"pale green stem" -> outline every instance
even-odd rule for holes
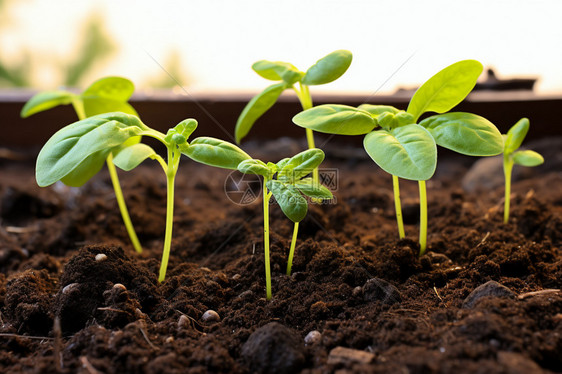
[[[142,248],[139,240],[132,224],[124,199],[122,191],[117,174],[117,171],[113,162],[113,158],[112,153],[109,153],[106,162],[109,172],[118,205],[121,212],[122,218],[130,239],[132,243],[134,248],[138,253],[142,253]]]
[[[158,281],[161,282],[165,279],[169,258],[171,248],[171,244],[173,224],[174,194],[174,187],[175,177],[177,170],[177,165],[179,162],[179,158],[173,150],[168,149],[168,165],[166,170],[167,184],[167,198],[166,221],[165,236],[163,252],[161,264]]]
[[[288,259],[287,270],[287,275],[291,274],[292,263],[294,255],[296,244],[297,236],[298,234],[299,222],[294,222],[294,227],[292,239],[290,247],[290,251]]]
[[[512,169],[514,164],[513,161],[509,155],[504,154],[503,163],[504,175],[505,181],[504,216],[504,223],[508,223],[510,211],[510,206],[511,184],[511,179]]]
[[[402,212],[400,196],[399,183],[399,179],[396,175],[392,175],[393,183],[393,188],[395,204],[395,211],[398,228],[399,234],[399,238],[401,239],[405,238],[405,232],[404,228]]]
[[[424,254],[427,246],[427,219],[428,221],[427,212],[427,205],[426,186],[425,181],[419,181],[420,208],[420,230],[419,234],[420,252],[420,256]]]
[[[125,201],[117,172],[112,160],[113,158],[111,153],[107,156],[106,162],[109,172],[110,177],[114,190],[115,195],[122,218],[127,232],[134,248],[137,253],[142,253],[142,247],[134,228]],[[86,118],[84,106],[82,101],[77,99],[72,100],[72,104],[80,121]]]
[[[271,282],[270,258],[269,249],[269,200],[271,195],[268,192],[266,184],[268,179],[264,177],[263,190],[263,204],[264,224],[263,222],[264,230],[264,250],[265,262],[266,284],[266,299],[270,301],[272,297]]]
[[[302,107],[304,111],[305,110],[312,108],[313,104],[312,100],[308,86],[299,83],[300,87],[300,91],[295,88],[295,92],[296,92]],[[315,144],[313,130],[306,128],[306,136],[307,140],[308,148],[311,149],[315,148]],[[318,168],[313,169],[313,181],[317,186],[319,178]]]

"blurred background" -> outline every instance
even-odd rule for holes
[[[0,88],[27,87],[38,89],[52,89],[58,87],[83,87],[104,75],[121,75],[133,80],[139,89],[184,87],[191,92],[216,93],[242,92],[254,93],[264,88],[267,83],[251,70],[252,63],[261,59],[289,61],[304,71],[319,58],[336,49],[347,49],[353,52],[354,60],[348,72],[336,82],[313,88],[313,92],[379,93],[388,94],[400,87],[414,87],[445,66],[465,58],[477,59],[487,66],[494,67],[499,78],[538,78],[534,91],[539,94],[554,94],[562,92],[562,48],[558,45],[562,37],[562,2],[554,0],[530,1],[471,1],[459,2],[442,0],[354,1],[266,1],[262,0],[208,1],[82,0],[0,0]]]

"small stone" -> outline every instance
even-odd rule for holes
[[[371,362],[374,358],[374,354],[365,351],[347,348],[339,346],[330,351],[328,358],[328,364],[352,364],[356,363],[361,364],[367,364]]]
[[[384,304],[391,305],[396,303],[401,302],[401,297],[400,293],[397,288],[388,282],[382,279],[378,278],[372,278],[365,283],[363,287],[363,297],[365,301],[380,301]]]
[[[95,255],[95,261],[103,261],[107,259],[107,255],[106,255],[102,253]]]
[[[508,288],[495,281],[489,281],[474,289],[465,299],[462,307],[466,309],[470,309],[474,307],[482,298],[487,297],[497,297],[510,298],[514,299],[516,297],[515,293]]]
[[[234,274],[231,279],[235,281],[239,280],[241,277],[241,275],[239,274]]]
[[[148,316],[146,314],[142,312],[139,308],[136,308],[135,311],[135,315],[137,318],[138,319],[144,319]]]
[[[318,331],[316,330],[312,330],[314,331],[310,331],[305,337],[304,340],[305,344],[310,345],[315,344],[320,342],[322,338],[322,334]]]
[[[188,317],[185,315],[181,315],[178,320],[178,328],[185,328],[185,327],[190,325],[190,321]]]
[[[212,270],[206,267],[201,267],[200,270],[201,270],[208,273],[212,272]]]
[[[207,322],[216,322],[220,321],[220,317],[218,313],[216,311],[212,310],[208,310],[201,316],[202,321]]]
[[[243,299],[251,297],[253,295],[253,291],[251,290],[246,290],[238,295],[238,299],[239,298]]]
[[[70,293],[73,289],[75,289],[80,285],[77,283],[70,283],[62,289],[62,294],[66,294]]]
[[[361,295],[363,290],[364,289],[360,286],[358,286],[354,288],[352,292],[352,296],[357,297]]]
[[[304,348],[301,338],[292,330],[276,322],[272,322],[253,332],[242,347],[241,355],[249,366],[250,372],[257,373],[280,374],[290,374],[300,372],[305,361]]]
[[[169,336],[165,339],[165,343],[169,344],[174,342],[174,338],[173,336]]]
[[[113,289],[117,290],[126,291],[126,287],[122,284],[120,283],[116,283],[113,285]]]

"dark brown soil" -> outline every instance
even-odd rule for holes
[[[312,205],[301,228],[291,277],[285,274],[292,225],[276,205],[271,208],[271,248],[273,299],[266,302],[261,200],[245,206],[233,204],[224,193],[224,183],[229,173],[183,160],[177,180],[173,244],[167,279],[160,285],[157,280],[164,231],[165,180],[156,163],[120,175],[130,212],[145,251],[137,256],[128,241],[107,175],[103,172],[79,190],[57,185],[42,189],[36,186],[31,163],[0,163],[0,318],[0,373],[36,372],[41,373],[297,373],[545,373],[562,371],[562,172],[545,169],[533,178],[514,182],[511,221],[503,225],[503,187],[468,193],[462,189],[461,180],[467,170],[467,159],[440,161],[437,177],[428,182],[429,210],[429,253],[419,258],[417,183],[404,180],[401,184],[407,239],[398,240],[390,178],[370,161],[347,157],[329,158],[323,167],[338,168],[337,204]],[[205,320],[201,317],[210,309],[220,316]],[[475,289],[491,280],[484,291]]]

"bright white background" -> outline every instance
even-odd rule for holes
[[[172,48],[180,52],[189,81],[188,90],[201,91],[258,91],[268,83],[251,71],[250,64],[261,59],[290,61],[303,71],[319,58],[336,49],[348,49],[353,52],[354,60],[348,71],[339,81],[313,89],[317,91],[391,92],[398,86],[415,86],[442,68],[460,59],[475,58],[487,66],[495,66],[500,77],[541,77],[536,88],[540,94],[562,92],[562,2],[557,0],[529,1],[502,1],[492,0],[470,1],[434,0],[364,1],[295,0],[275,1],[253,0],[196,1],[86,0],[21,0],[14,3],[7,14],[0,15],[0,22],[4,22],[1,55],[14,59],[21,58],[22,46],[33,49],[34,60],[60,59],[73,52],[79,30],[88,14],[96,12],[102,15],[119,48],[114,60],[100,65],[91,79],[110,74],[122,75],[141,83],[145,77],[161,73],[154,59],[162,64]],[[36,72],[43,89],[57,84],[57,74],[46,67]]]

